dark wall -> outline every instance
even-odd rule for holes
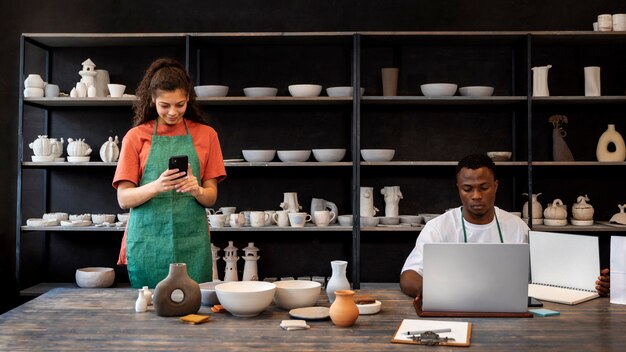
[[[234,0],[212,1],[126,1],[122,0],[102,1],[45,1],[24,0],[20,1],[3,1],[0,25],[0,98],[4,107],[0,116],[2,128],[0,137],[3,141],[2,157],[4,165],[0,170],[0,225],[0,282],[9,283],[10,290],[2,290],[10,299],[0,299],[0,312],[17,303],[14,273],[15,251],[15,220],[17,135],[19,64],[19,34],[26,32],[214,32],[277,31],[310,31],[403,30],[410,31],[489,30],[589,30],[598,13],[626,13],[626,2],[614,0],[582,1],[547,0],[535,1],[493,0],[456,1],[395,0],[381,1],[377,0],[359,1],[350,0],[334,1],[291,0],[277,1]]]

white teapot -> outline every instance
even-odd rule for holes
[[[108,141],[103,144],[100,149],[99,153],[102,161],[107,162],[114,162],[118,160],[119,156],[119,149],[118,145],[119,143],[118,136],[115,136],[115,139],[109,136]]]
[[[35,156],[47,156],[51,155],[52,151],[51,142],[47,137],[47,135],[39,135],[36,140],[29,144],[29,148],[33,150]]]
[[[89,145],[85,143],[85,139],[80,139],[75,140],[71,138],[68,138],[67,154],[70,156],[89,156],[92,151]]]

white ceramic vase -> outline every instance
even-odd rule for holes
[[[27,88],[39,88],[43,89],[45,85],[45,83],[39,74],[29,74],[25,80],[24,83],[24,87]]]
[[[626,160],[626,146],[624,140],[619,132],[616,131],[614,124],[609,124],[607,129],[600,137],[597,145],[596,154],[598,161],[605,162],[620,162]],[[608,148],[611,143],[615,146],[615,150],[610,152]]]
[[[335,260],[331,262],[332,274],[326,286],[326,292],[330,303],[333,303],[335,299],[335,291],[340,290],[350,290],[350,284],[346,276],[346,272],[348,261]]]
[[[119,154],[119,149],[118,145],[119,143],[118,136],[115,136],[115,139],[108,137],[108,141],[103,144],[100,149],[99,153],[101,158],[103,162],[114,162],[118,160]]]
[[[585,89],[585,96],[601,96],[601,79],[600,72],[601,68],[598,66],[590,66],[588,67],[584,67]]]
[[[548,65],[546,66],[540,66],[532,68],[533,74],[533,96],[538,97],[548,96],[550,95],[548,87],[548,72],[552,65]]]
[[[106,70],[98,69],[100,70],[96,70],[95,82],[96,94],[97,97],[107,97],[109,94],[108,85],[110,82],[109,74],[107,70]]]
[[[148,302],[146,298],[144,293],[144,289],[138,289],[138,297],[135,303],[135,311],[139,313],[146,312],[147,310]]]
[[[360,217],[374,217],[379,210],[374,207],[373,192],[373,187],[360,187]]]
[[[381,189],[381,194],[385,195],[384,196],[385,204],[385,217],[399,217],[399,202],[403,197],[399,186],[388,186]]]

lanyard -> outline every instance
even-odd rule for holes
[[[461,206],[461,219],[464,237],[464,242],[467,243],[467,237],[465,224],[463,214],[463,209]],[[501,243],[503,243],[503,239],[501,230],[500,226],[495,209],[494,210],[494,215],[496,222],[498,230]]]

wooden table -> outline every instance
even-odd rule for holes
[[[0,316],[0,351],[37,350],[176,350],[187,351],[191,350],[216,351],[232,350],[305,351],[309,350],[324,351],[346,350],[373,351],[386,350],[409,351],[417,349],[439,351],[447,350],[460,351],[460,347],[432,347],[389,343],[401,319],[417,319],[410,299],[401,293],[397,284],[363,284],[360,292],[372,295],[383,302],[383,310],[377,315],[361,316],[352,328],[337,328],[329,320],[309,322],[310,330],[286,331],[279,328],[280,320],[289,319],[288,313],[272,305],[264,313],[254,318],[238,318],[226,313],[211,314],[210,322],[199,325],[182,324],[177,318],[158,317],[151,307],[147,313],[134,313],[134,307],[137,291],[123,288],[97,289],[55,289]],[[545,303],[545,308],[561,311],[559,316],[527,318],[474,318],[449,320],[472,321],[473,328],[470,348],[476,350],[518,351],[541,350],[583,350],[626,351],[626,306],[610,304],[608,298],[600,298],[574,306]],[[317,305],[329,306],[325,295],[321,295]],[[209,308],[203,306],[199,314],[210,314]]]

